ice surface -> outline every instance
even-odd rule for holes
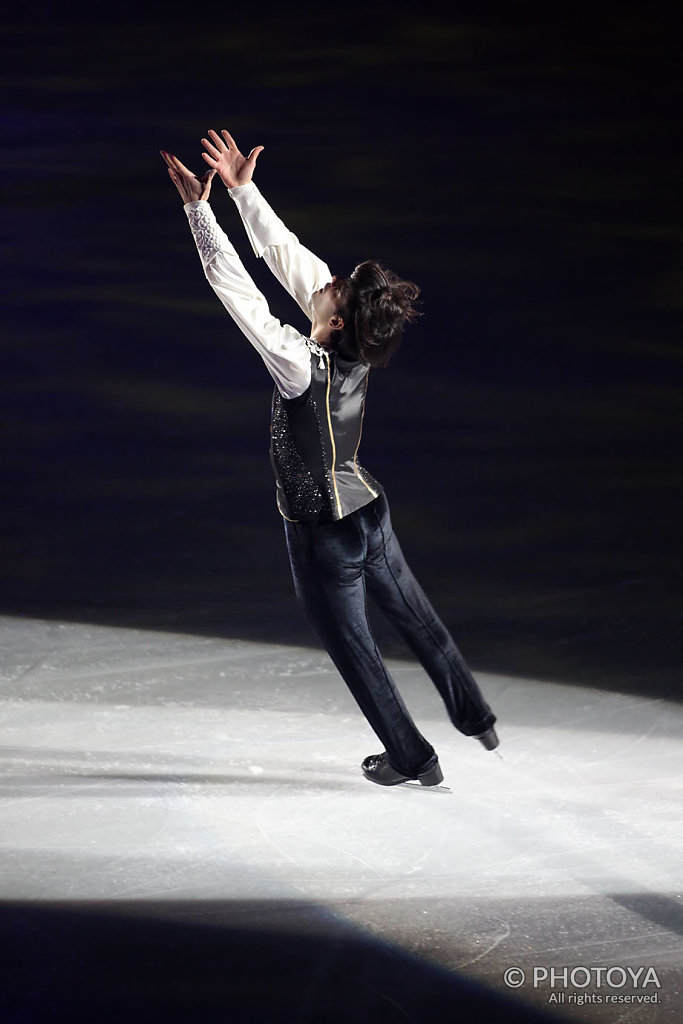
[[[153,901],[173,905],[214,901],[229,916],[229,905],[314,906],[416,954],[506,991],[502,972],[511,965],[654,964],[662,987],[657,1007],[558,1006],[582,1020],[679,1020],[683,909],[681,905],[681,707],[664,701],[502,676],[477,676],[498,717],[502,759],[453,730],[427,677],[411,662],[391,662],[392,671],[420,727],[439,752],[446,785],[429,791],[412,785],[386,789],[365,782],[359,762],[379,746],[325,654],[319,650],[73,624],[7,618],[2,621],[0,885],[4,901]],[[526,987],[523,996],[546,1007],[550,991]]]

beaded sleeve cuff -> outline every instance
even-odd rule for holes
[[[235,252],[234,248],[226,235],[220,227],[210,206],[207,201],[198,201],[184,205],[184,207],[202,263],[205,269],[219,251],[231,253]]]

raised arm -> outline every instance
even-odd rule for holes
[[[302,394],[310,384],[310,352],[302,335],[291,326],[281,324],[270,312],[265,298],[248,274],[232,244],[217,222],[208,202],[212,172],[199,179],[172,154],[162,151],[162,155],[169,168],[169,173],[180,194],[207,279],[220,300],[249,341],[257,350],[284,397],[293,398]]]
[[[271,271],[308,316],[312,319],[311,295],[333,279],[327,265],[299,242],[298,238],[288,229],[263,197],[252,180],[256,160],[263,147],[257,147],[245,158],[228,132],[223,129],[221,138],[215,131],[209,130],[210,139],[201,139],[206,151],[202,155],[213,171],[218,173],[238,208],[255,254],[264,258]]]

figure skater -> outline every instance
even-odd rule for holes
[[[261,145],[244,157],[229,133],[210,130],[202,142],[209,170],[197,177],[176,156],[161,150],[169,175],[180,195],[209,284],[262,359],[275,382],[271,414],[271,461],[275,475],[277,504],[283,520],[295,590],[300,604],[385,750],[362,761],[363,776],[379,785],[391,786],[417,780],[423,786],[436,786],[444,780],[435,750],[416,727],[383,660],[368,621],[367,593],[373,598],[429,674],[443,700],[452,723],[462,734],[478,739],[488,751],[498,747],[493,714],[446,627],[438,617],[407,564],[395,536],[383,487],[358,461],[369,369],[386,366],[400,343],[405,324],[415,319],[419,288],[371,260],[360,263],[347,278],[331,275],[328,266],[303,246],[262,197],[252,178]],[[214,175],[218,173],[237,207],[256,256],[261,257],[312,322],[309,337],[275,319],[225,233],[219,226],[208,201]]]

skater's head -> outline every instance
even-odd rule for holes
[[[324,320],[329,328],[329,334],[322,333],[320,340],[347,357],[355,358],[371,367],[386,367],[400,345],[405,325],[420,316],[415,304],[421,290],[414,283],[402,280],[373,259],[359,264],[348,278],[334,277],[332,282],[314,296],[314,309],[319,320]]]

